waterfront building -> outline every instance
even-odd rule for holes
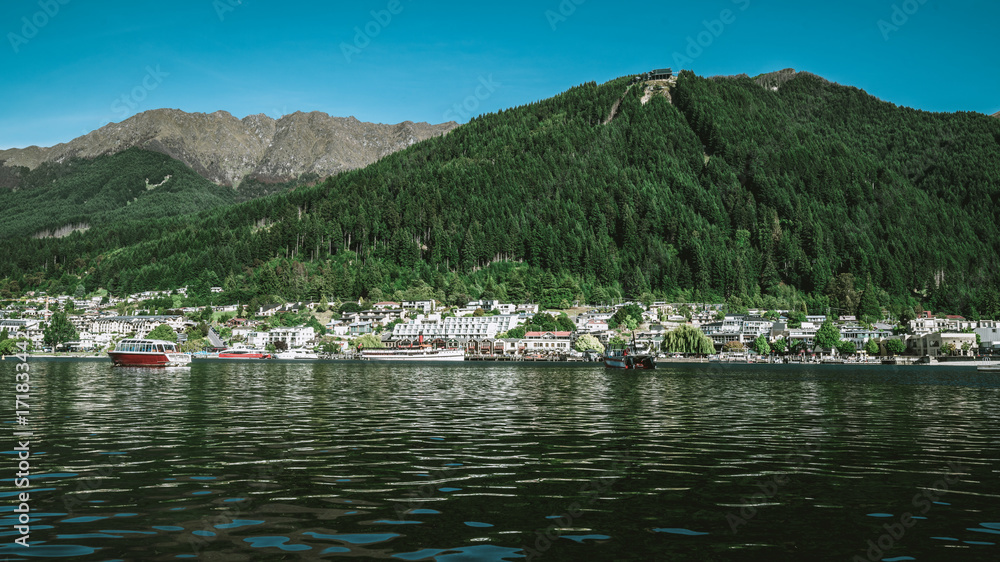
[[[523,353],[530,354],[547,353],[568,353],[571,349],[573,332],[565,331],[557,331],[555,332],[527,332],[524,338],[519,341],[518,348],[523,350]]]
[[[497,334],[505,332],[517,326],[519,319],[518,315],[470,316],[441,318],[435,315],[428,317],[421,316],[409,322],[398,324],[393,328],[393,340],[408,340],[416,338],[422,334],[427,339],[472,339],[495,338]]]
[[[275,344],[278,342],[285,342],[286,348],[291,349],[303,347],[315,339],[315,331],[313,327],[307,326],[301,327],[282,327],[274,328],[267,332],[250,332],[247,336],[246,342],[249,346],[262,348],[270,344]]]
[[[858,325],[848,325],[840,328],[840,336],[842,340],[849,341],[855,344],[857,350],[862,350],[869,340],[873,340],[879,341],[892,335],[892,332],[878,329],[871,329]]]
[[[939,332],[920,336],[913,336],[906,340],[907,350],[911,355],[936,357],[942,355],[941,350],[942,346],[949,344],[953,345],[955,349],[955,355],[971,355],[976,348],[976,333]],[[965,345],[969,346],[969,351],[962,350]]]
[[[990,353],[1000,353],[1000,327],[998,321],[981,321],[979,327],[974,330],[974,333],[980,336],[980,343],[979,347],[980,351]]]
[[[153,315],[151,316],[115,316],[98,318],[93,320],[90,327],[90,331],[96,334],[106,333],[111,334],[146,334],[161,324],[167,324],[175,330],[182,329],[185,325],[183,317],[178,315]]]

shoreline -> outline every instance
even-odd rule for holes
[[[967,360],[924,362],[907,361],[895,364],[875,362],[764,362],[726,361],[709,361],[705,359],[667,359],[656,362],[657,370],[702,365],[709,367],[729,368],[746,367],[756,368],[777,367],[784,369],[793,368],[842,368],[846,367],[867,368],[896,368],[900,367],[931,368],[951,368],[974,369],[981,366],[993,366],[1000,365],[999,361],[971,361]],[[359,359],[335,358],[305,359],[221,359],[213,357],[192,358],[192,363],[230,363],[299,364],[326,363],[388,365],[396,364],[467,365],[497,366],[504,365],[527,366],[580,367],[591,366],[595,368],[604,367],[603,361],[516,360],[471,360],[467,358],[463,361],[378,361]],[[107,355],[77,354],[41,354],[29,355],[29,359],[50,362],[112,362]],[[5,361],[9,358],[3,355],[1,361]],[[15,360],[13,355],[8,359]]]

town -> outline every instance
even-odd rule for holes
[[[789,358],[831,361],[871,361],[883,356],[914,360],[993,355],[1000,351],[1000,320],[970,320],[958,315],[935,315],[926,311],[905,323],[851,316],[813,315],[794,310],[728,310],[725,304],[646,302],[619,302],[594,306],[575,306],[565,310],[540,310],[539,304],[514,304],[491,300],[470,301],[464,306],[443,306],[435,300],[391,302],[300,302],[251,306],[238,304],[180,307],[164,306],[184,300],[187,288],[170,291],[148,291],[119,298],[107,294],[50,296],[36,292],[8,302],[0,314],[0,354],[13,354],[22,341],[35,353],[101,355],[123,338],[165,334],[187,352],[206,353],[236,346],[270,351],[307,350],[329,357],[349,358],[364,348],[409,348],[421,346],[464,350],[467,360],[557,359],[570,360],[595,359],[608,346],[633,342],[638,349],[672,358],[712,355],[714,359]],[[692,330],[700,344],[684,344],[670,335]]]

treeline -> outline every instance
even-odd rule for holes
[[[24,252],[0,262],[8,289],[74,287],[80,277],[87,288],[106,287],[116,293],[184,285],[221,286],[238,298],[376,298],[423,294],[456,301],[488,295],[537,300],[549,307],[649,295],[688,302],[726,299],[737,305],[857,312],[863,294],[898,313],[919,306],[969,314],[1000,314],[995,308],[1000,223],[1000,121],[976,114],[934,114],[898,107],[802,73],[773,92],[748,78],[704,79],[685,71],[671,93],[673,102],[658,94],[643,105],[641,87],[628,88],[629,78],[579,86],[548,100],[480,117],[442,137],[430,139],[363,169],[336,176],[319,185],[179,218],[118,222],[59,240],[24,240]],[[605,123],[619,98],[614,120]]]

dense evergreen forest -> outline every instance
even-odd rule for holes
[[[21,251],[0,258],[0,292],[11,294],[31,288],[59,291],[80,284],[119,293],[192,284],[197,295],[213,285],[223,285],[228,299],[433,297],[455,302],[475,296],[536,300],[550,306],[647,295],[682,301],[726,300],[737,305],[778,306],[853,314],[864,299],[900,313],[918,306],[973,315],[1000,315],[997,293],[1000,235],[1000,120],[973,113],[937,114],[899,107],[803,72],[776,87],[745,77],[705,79],[684,71],[669,92],[642,103],[644,88],[627,77],[602,84],[587,83],[550,99],[480,117],[446,135],[420,143],[361,170],[341,174],[318,185],[225,207],[206,204],[198,215],[144,220],[124,213],[99,227],[84,215],[65,214],[64,221],[87,220],[94,228],[59,239],[17,241]],[[4,229],[17,235],[56,224],[23,227],[4,209]]]
[[[75,158],[63,163],[44,163],[33,170],[23,167],[0,167],[0,202],[3,206],[0,237],[7,239],[55,230],[67,225],[105,226],[125,220],[140,220],[194,213],[204,209],[232,204],[236,201],[233,190],[211,183],[180,162],[162,154],[133,148],[123,152],[90,160]]]

